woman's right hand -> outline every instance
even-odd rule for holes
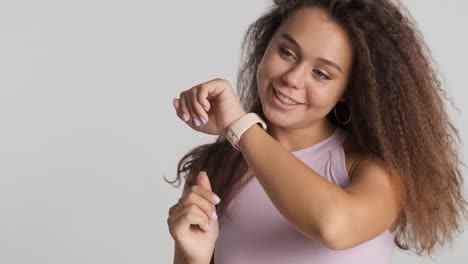
[[[214,250],[215,244],[219,234],[219,227],[217,219],[215,205],[220,202],[213,200],[213,196],[218,197],[211,190],[211,186],[206,172],[202,171],[197,175],[196,184],[185,191],[179,201],[183,208],[176,204],[169,209],[169,216],[167,220],[170,233],[181,250],[187,262],[202,263],[210,263]],[[211,225],[211,230],[208,230],[207,224]]]

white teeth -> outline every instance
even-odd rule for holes
[[[283,96],[280,92],[275,89],[274,88],[275,93],[279,99],[281,99],[282,102],[289,105],[294,105],[299,103],[287,97]]]

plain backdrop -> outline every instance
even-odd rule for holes
[[[164,178],[175,180],[177,163],[183,155],[195,146],[213,141],[215,137],[195,132],[176,116],[171,102],[181,91],[215,78],[225,78],[235,85],[235,77],[239,64],[241,39],[248,25],[257,18],[270,2],[246,0],[229,1],[225,0],[177,1],[120,0],[44,1],[2,0],[0,4],[0,263],[8,264],[101,263],[172,263],[174,243],[167,226],[168,209],[179,199],[182,190],[165,183]],[[467,99],[466,72],[468,38],[466,29],[468,1],[412,0],[404,1],[417,21],[445,79],[444,84],[460,112],[448,107],[452,119],[459,129],[463,142],[467,140],[467,110],[463,100]],[[395,250],[394,263],[467,263],[468,236],[466,232],[459,236],[453,245],[440,252],[433,261]]]

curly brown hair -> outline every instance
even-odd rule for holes
[[[394,242],[400,249],[413,251],[420,255],[425,254],[430,255],[437,246],[442,246],[447,242],[452,242],[457,232],[462,232],[467,202],[463,196],[461,167],[465,165],[459,157],[460,135],[449,118],[442,99],[447,99],[456,108],[442,87],[437,66],[412,17],[402,3],[389,0],[275,0],[264,14],[249,26],[242,43],[242,64],[237,74],[237,90],[244,108],[265,118],[257,90],[256,74],[258,66],[270,40],[283,21],[294,11],[302,7],[319,7],[327,10],[331,18],[344,27],[351,37],[355,54],[351,76],[347,89],[348,101],[352,116],[351,123],[344,125],[338,123],[332,111],[326,116],[331,122],[345,129],[356,138],[359,148],[369,155],[385,161],[394,175],[400,175],[405,188],[398,226]],[[236,151],[224,137],[219,136],[214,143],[199,146],[193,149],[180,160],[177,170],[177,179],[169,183],[180,182],[184,173],[187,186],[193,186],[199,171],[206,171],[210,179],[212,190],[223,200],[217,206],[217,212],[220,218],[229,217],[224,211],[237,192],[254,176],[244,177],[248,168],[241,152]]]

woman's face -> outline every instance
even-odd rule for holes
[[[274,125],[283,127],[298,128],[306,127],[324,118],[333,108],[339,99],[345,101],[344,93],[346,89],[352,64],[353,50],[351,41],[346,31],[339,25],[328,18],[325,9],[307,7],[296,10],[284,21],[270,41],[257,70],[257,80],[258,90],[265,116]],[[282,102],[275,94],[275,89],[285,96],[289,97],[299,104],[289,105]]]

